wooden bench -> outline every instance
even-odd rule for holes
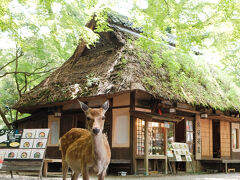
[[[223,158],[222,163],[225,163],[225,173],[226,173],[230,172],[228,168],[228,164],[236,163],[240,164],[240,160],[234,160],[228,159],[224,159]],[[234,171],[235,173],[235,168]]]
[[[44,159],[43,172],[43,177],[47,177],[48,171],[48,163],[62,163],[62,159]],[[109,163],[114,164],[130,164],[131,162],[130,160],[126,159],[111,159],[111,162]]]
[[[129,164],[132,162],[128,159],[111,159],[110,164]]]
[[[3,163],[2,168],[0,170],[3,171],[10,171],[11,175],[11,178],[13,178],[13,171],[38,171],[39,173],[38,179],[42,179],[42,174],[43,160],[20,160],[14,159],[16,160],[4,160]]]
[[[47,177],[48,169],[48,163],[62,163],[62,159],[44,159],[44,163],[43,174],[44,177]]]

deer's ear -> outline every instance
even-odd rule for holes
[[[78,100],[77,100],[79,103],[81,108],[85,113],[87,111],[89,107],[84,103]]]
[[[102,107],[104,111],[104,113],[108,110],[109,106],[109,101],[107,100],[102,106]]]

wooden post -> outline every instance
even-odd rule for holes
[[[167,150],[168,146],[167,135],[167,128],[164,127],[164,154],[166,158],[165,159],[165,166],[164,173],[167,174],[168,172],[168,163],[167,160],[168,162],[167,157]]]
[[[48,161],[44,161],[43,172],[43,177],[47,177],[48,167]]]
[[[148,122],[149,121],[145,120],[145,126],[144,130],[145,128],[144,135],[145,140],[144,143],[145,150],[144,153],[144,165],[145,171],[144,175],[147,175],[145,176],[149,175],[148,168],[149,164],[148,166],[148,159],[149,151],[148,153],[149,147],[149,141],[148,126]]]
[[[137,143],[136,140],[136,135],[137,137],[136,128],[136,118],[132,116],[131,115],[133,122],[133,131],[132,129],[133,133],[133,151],[132,158],[133,164],[132,162],[133,170],[133,174],[136,175],[137,173],[137,166],[136,153],[137,155],[136,148]]]
[[[136,137],[137,136],[136,129],[136,117],[135,117],[131,115],[130,116],[130,139],[132,142],[130,147],[130,151],[132,154],[132,155],[131,172],[135,175],[137,174],[137,170],[136,153],[136,144],[137,146]],[[135,109],[135,96],[136,92],[134,91],[130,93],[130,111],[134,111]]]

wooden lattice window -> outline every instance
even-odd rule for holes
[[[239,129],[238,128],[234,128],[232,131],[232,137],[233,145],[233,149],[239,149]]]
[[[137,119],[136,123],[137,121],[137,155],[144,155],[144,129],[145,121],[142,120],[138,118]]]
[[[164,140],[163,127],[164,127],[163,123],[153,122],[147,122],[149,123],[148,126],[149,144],[149,148],[148,153],[151,155],[160,155],[164,154],[164,146],[163,142]],[[136,124],[137,122],[137,129],[136,127],[137,133],[137,155],[144,155],[144,136],[145,132],[144,134],[145,121],[138,118],[137,119]]]
[[[189,148],[189,150],[192,154],[193,152],[193,138],[194,140],[193,133],[193,121],[187,120],[186,121],[186,142]]]

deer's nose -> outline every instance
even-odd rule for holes
[[[95,128],[92,130],[95,135],[97,135],[100,131],[100,129],[96,128]]]

